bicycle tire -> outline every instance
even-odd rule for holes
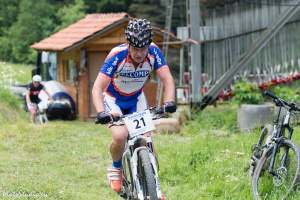
[[[269,167],[269,158],[271,158],[272,151],[274,146],[271,147],[264,151],[257,165],[252,178],[252,191],[254,199],[258,200],[261,199],[284,199],[289,196],[292,191],[296,189],[298,182],[299,184],[300,172],[300,153],[299,149],[292,141],[288,140],[284,140],[279,144],[275,159],[274,167],[273,169],[279,174],[280,178],[276,179],[277,178],[269,173],[267,174],[263,174],[267,167]],[[286,150],[288,153],[287,161],[289,159],[290,162],[285,161],[285,167],[281,167],[277,168],[277,164],[282,165]],[[280,185],[276,186],[276,181],[286,181],[287,185]],[[286,180],[284,180],[285,174],[281,175],[279,170],[286,171]],[[291,162],[291,157],[297,161],[294,163]],[[295,153],[291,155],[291,149]],[[270,183],[272,178],[273,183]],[[280,198],[277,197],[280,196]]]
[[[120,196],[124,198],[125,199],[130,200],[132,199],[133,189],[133,182],[132,171],[130,163],[130,159],[126,154],[124,158],[123,156],[122,166],[123,164],[123,174],[124,178],[123,181],[123,185],[124,189],[123,192],[126,192]]]
[[[263,144],[264,146],[267,142],[267,138],[271,136],[273,131],[273,127],[270,125],[268,124],[264,126],[261,131],[260,134],[257,144],[252,145],[251,149],[252,153],[251,159],[248,168],[245,169],[248,170],[249,170],[249,175],[252,177],[254,173],[257,163],[261,156],[263,152]]]
[[[154,171],[151,164],[148,150],[144,149],[142,149],[139,151],[138,158],[138,172],[140,179],[139,177],[141,187],[143,191],[144,197],[146,199],[154,200],[158,200],[156,188],[156,185]]]

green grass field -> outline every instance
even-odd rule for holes
[[[110,136],[108,130],[91,122],[67,121],[53,121],[43,126],[29,125],[26,119],[16,122],[12,121],[1,125],[0,132],[0,182],[1,186],[0,199],[13,199],[7,194],[19,195],[18,199],[27,199],[27,195],[37,195],[28,199],[79,199],[119,199],[108,187],[106,176],[106,167],[111,163],[108,148],[110,141]],[[167,195],[168,199],[191,199],[195,200],[202,199],[251,199],[251,187],[248,173],[244,169],[248,164],[250,153],[250,148],[259,134],[237,134],[226,131],[214,130],[209,131],[201,128],[195,120],[183,128],[183,133],[179,135],[154,135],[154,141],[159,157],[161,182],[163,190]],[[210,111],[220,111],[221,108],[211,108]],[[184,132],[190,131],[191,127],[199,132]],[[296,138],[299,144],[299,136],[295,134]]]
[[[30,124],[27,116],[20,108],[18,100],[0,88],[0,129],[0,199],[6,200],[11,199],[88,200],[108,200],[121,199],[109,188],[106,177],[106,168],[110,165],[111,161],[108,149],[110,142],[110,132],[105,128],[92,122],[66,121],[51,121],[45,125],[39,126]],[[203,112],[194,116],[193,120],[184,125],[180,134],[160,134],[153,137],[159,161],[161,184],[162,189],[170,200],[187,200],[218,199],[237,200],[252,199],[250,179],[245,168],[249,162],[251,146],[256,140],[260,131],[256,130],[251,133],[239,133],[236,124],[236,106],[224,104],[216,108],[210,107]],[[299,130],[297,128],[294,139],[300,145]]]

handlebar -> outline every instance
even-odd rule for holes
[[[165,117],[165,112],[163,108],[161,107],[152,107],[147,109],[149,110],[151,114],[153,114],[154,117],[151,119],[154,120],[159,119]],[[122,123],[118,125],[122,125],[123,123],[121,121],[130,114],[126,114],[128,115],[110,115],[111,119],[111,121],[107,123],[111,125],[109,126],[115,125],[113,124],[119,122]],[[95,123],[98,124],[100,123],[96,119]]]
[[[272,93],[269,91],[265,91],[262,93],[266,96],[271,97],[276,105],[277,106],[282,107],[284,106],[289,108],[290,110],[295,111],[300,111],[300,108],[295,105],[297,104],[293,103],[290,103],[276,96]]]
[[[162,107],[152,107],[147,110],[151,111],[149,112],[154,115],[159,115],[156,117],[151,118],[154,119],[152,120],[158,119],[163,117],[165,113]],[[121,120],[131,114],[126,114],[128,115],[123,115],[119,116],[111,115],[112,117],[112,123],[115,122],[121,121]]]

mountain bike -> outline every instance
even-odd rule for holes
[[[252,165],[252,191],[254,199],[285,199],[290,195],[293,190],[295,190],[299,183],[300,173],[300,152],[298,146],[291,141],[293,133],[293,129],[290,124],[291,115],[294,114],[300,110],[294,103],[290,103],[282,99],[267,91],[263,93],[269,97],[271,97],[273,101],[278,108],[278,112],[273,124],[273,128],[264,128],[262,131],[257,144],[253,146]]]
[[[158,171],[158,162],[156,157],[150,132],[155,129],[153,122],[155,120],[165,116],[162,109],[151,108],[144,111],[122,116],[113,116],[113,121],[109,126],[118,126],[125,125],[128,130],[128,136],[124,152],[122,158],[122,163],[123,167],[122,171],[123,177],[123,184],[122,189],[119,195],[124,199],[131,200],[164,200],[166,199],[165,195],[161,192]]]

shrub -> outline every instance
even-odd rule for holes
[[[285,100],[289,101],[300,104],[300,92],[298,88],[293,85],[282,85],[272,88],[271,90],[275,95]]]
[[[259,104],[263,102],[263,98],[260,90],[255,84],[245,81],[246,80],[242,80],[234,84],[234,96],[233,100],[239,104]]]

